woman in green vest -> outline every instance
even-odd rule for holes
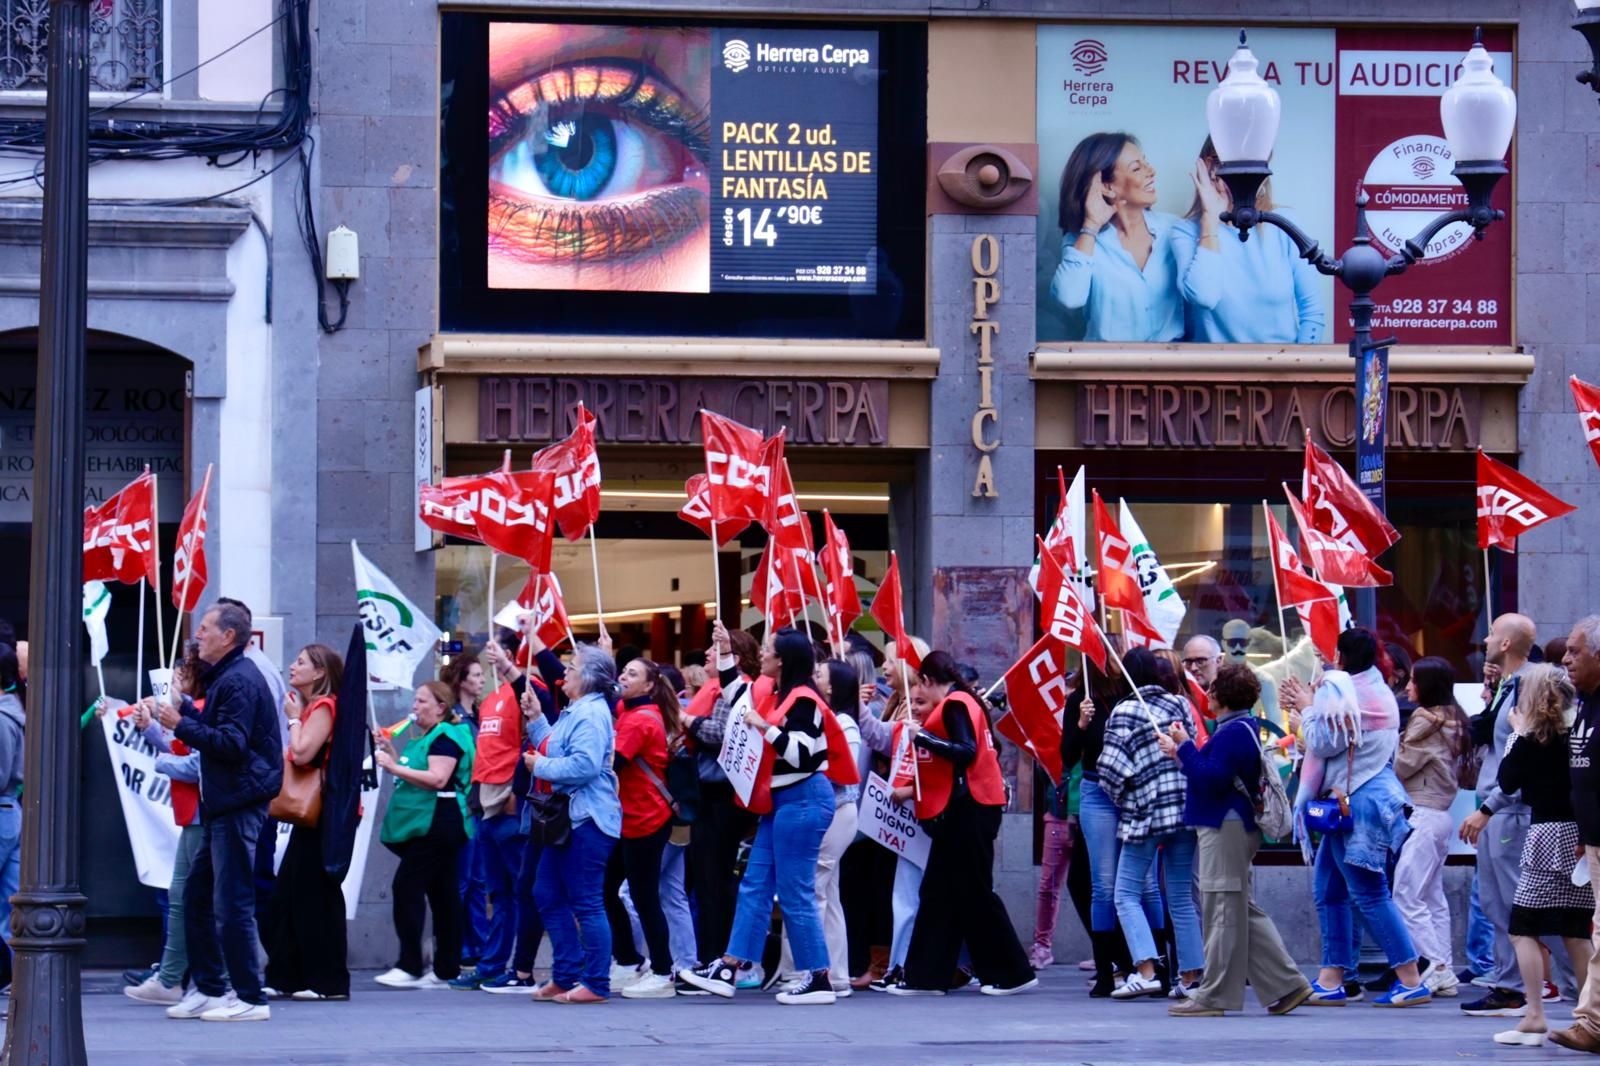
[[[392,884],[393,919],[401,947],[396,966],[375,979],[382,985],[399,988],[441,989],[460,974],[461,922],[458,876],[459,855],[472,833],[467,813],[467,796],[475,747],[467,724],[451,722],[452,693],[448,685],[432,680],[416,689],[411,718],[392,732],[375,731],[378,765],[397,780],[382,823],[381,839],[400,859]],[[431,907],[435,940],[432,974],[424,973],[422,950],[424,918]]]

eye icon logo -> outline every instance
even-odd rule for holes
[[[728,70],[734,73],[740,73],[748,67],[751,56],[749,45],[741,39],[731,39],[725,43],[722,52],[723,63]]]
[[[1413,156],[1411,163],[1411,169],[1414,175],[1420,180],[1426,180],[1432,177],[1436,169],[1433,159],[1423,155]]]
[[[1085,38],[1077,41],[1073,46],[1070,57],[1074,68],[1081,76],[1094,76],[1100,74],[1109,60],[1107,49],[1103,43],[1095,39]]]

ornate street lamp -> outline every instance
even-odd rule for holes
[[[80,954],[84,944],[86,900],[79,887],[79,842],[82,568],[88,184],[89,0],[50,0],[39,337],[38,344],[29,620],[30,658],[19,891],[12,898],[11,947],[15,954],[13,992],[3,1054],[4,1065],[75,1066],[86,1062],[82,1023]]]
[[[1207,123],[1220,163],[1217,173],[1231,195],[1232,207],[1220,217],[1235,226],[1240,240],[1246,241],[1252,228],[1266,222],[1284,231],[1304,258],[1321,273],[1335,277],[1351,292],[1350,313],[1354,327],[1348,350],[1356,365],[1355,389],[1358,402],[1357,481],[1379,509],[1385,506],[1384,431],[1388,391],[1387,349],[1396,339],[1372,341],[1373,293],[1386,277],[1404,272],[1424,256],[1428,244],[1445,228],[1462,222],[1471,226],[1477,240],[1489,225],[1505,216],[1490,205],[1494,186],[1509,171],[1504,160],[1516,121],[1516,95],[1495,74],[1479,28],[1457,79],[1441,97],[1441,120],[1451,157],[1457,161],[1453,172],[1466,191],[1467,207],[1437,215],[1391,256],[1374,245],[1366,215],[1367,195],[1358,188],[1356,231],[1349,249],[1337,259],[1329,257],[1318,244],[1282,215],[1257,209],[1257,194],[1270,173],[1269,164],[1282,107],[1277,93],[1257,72],[1258,64],[1241,30],[1239,46],[1229,63],[1227,77],[1207,98]],[[1375,598],[1369,594],[1358,599],[1358,613],[1369,626],[1375,619]],[[1584,6],[1600,8],[1600,0],[1579,0]]]

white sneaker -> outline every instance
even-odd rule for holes
[[[270,1019],[270,1007],[266,1004],[251,1004],[234,998],[231,1002],[207,1011],[200,1016],[204,1022],[232,1022],[265,1021]]]
[[[1442,963],[1435,963],[1423,977],[1423,982],[1436,997],[1456,997],[1459,992],[1460,981],[1453,969]]]
[[[1112,992],[1111,998],[1122,1000],[1135,998],[1143,996],[1154,996],[1158,997],[1162,995],[1161,983],[1158,977],[1145,977],[1137,972],[1133,972],[1123,984]]]
[[[621,990],[622,998],[635,999],[656,999],[673,998],[676,994],[676,985],[671,975],[659,975],[650,973]]]
[[[613,962],[610,972],[610,984],[613,992],[624,989],[641,980],[650,972],[647,961],[636,966],[625,965]]]
[[[375,977],[376,983],[394,988],[410,989],[419,987],[423,979],[400,968],[396,967]]]
[[[162,984],[157,976],[153,975],[137,985],[124,987],[123,992],[127,997],[141,1003],[160,1005],[175,1005],[183,1000],[185,993],[181,986],[168,987]]]
[[[439,978],[430,970],[417,980],[414,986],[417,990],[433,991],[450,988],[449,982]]]
[[[189,992],[176,1004],[166,1009],[167,1017],[175,1019],[194,1019],[199,1018],[208,1011],[231,1004],[235,999],[231,992],[223,996],[215,997],[208,996],[196,989]]]

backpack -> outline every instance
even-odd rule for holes
[[[1280,841],[1290,839],[1293,829],[1293,810],[1283,781],[1270,750],[1261,746],[1254,719],[1247,719],[1246,723],[1259,752],[1257,789],[1250,789],[1236,774],[1234,781],[1236,789],[1242,793],[1251,805],[1257,826],[1265,837]]]

